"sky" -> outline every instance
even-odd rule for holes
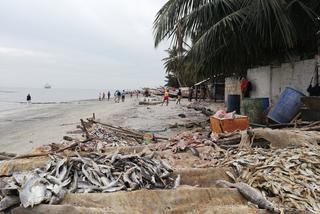
[[[0,0],[0,87],[42,87],[47,83],[56,88],[90,88],[94,89],[107,88],[135,88],[145,86],[153,87],[164,84],[164,72],[162,59],[166,56],[164,50],[168,48],[166,42],[155,50],[154,46],[152,25],[157,12],[165,2],[165,0],[27,0],[12,0],[8,1]]]

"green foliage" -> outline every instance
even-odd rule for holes
[[[191,58],[187,55],[182,55],[185,51],[184,50],[182,54],[180,54],[177,48],[173,47],[172,49],[168,49],[167,51],[168,55],[169,56],[163,59],[165,68],[167,74],[172,75],[175,77],[177,81],[179,86],[190,86],[196,83],[198,75],[195,71],[195,67],[193,65]]]
[[[178,59],[170,57],[175,63],[173,65],[168,62],[166,69],[180,71],[176,74],[179,80],[183,69],[177,67],[181,66],[182,57],[192,62],[192,69],[187,72],[196,73],[192,76],[210,76],[223,74],[228,75],[235,73],[240,74],[250,67],[269,64],[275,61],[284,61],[289,59],[293,55],[314,55],[317,51],[315,35],[319,28],[319,22],[318,15],[320,12],[320,0],[169,0],[159,11],[154,22],[155,47],[162,41],[169,38],[173,40],[173,44],[178,47],[180,54],[177,54]],[[192,47],[189,51],[181,50],[182,41],[189,41],[192,40]]]
[[[167,74],[165,78],[166,78],[166,84],[165,86],[169,87],[173,87],[178,88],[179,86],[179,85],[178,81],[175,75],[173,74],[169,74],[171,73]]]

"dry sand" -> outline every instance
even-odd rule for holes
[[[134,98],[129,98],[123,103],[115,103],[112,101],[85,101],[62,104],[44,105],[31,105],[8,113],[0,116],[0,151],[20,153],[25,153],[30,151],[36,147],[54,142],[59,143],[67,132],[75,130],[81,118],[86,118],[91,117],[94,112],[101,122],[128,127],[145,131],[152,131],[159,135],[170,137],[183,130],[182,128],[174,129],[169,129],[169,125],[175,123],[183,124],[193,122],[205,121],[209,119],[200,113],[185,107],[185,105],[176,105],[173,101],[167,106],[156,105],[154,106],[138,106],[138,100]],[[177,114],[184,113],[187,117],[182,119]],[[187,104],[187,101],[183,101],[183,104]]]

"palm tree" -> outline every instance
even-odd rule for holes
[[[187,53],[195,64],[197,72],[206,75],[240,73],[253,66],[268,64],[276,60],[282,61],[289,59],[293,55],[314,55],[317,51],[315,35],[319,28],[320,0],[169,0],[159,11],[154,22],[155,47],[157,47],[160,42],[171,37],[176,43],[181,45],[184,41],[193,40],[192,48]]]
[[[174,47],[172,48],[167,50],[168,55],[169,56],[163,59],[165,68],[167,73],[168,77],[172,77],[174,76],[177,80],[179,86],[188,86],[192,85],[197,81],[197,77],[198,77],[192,62],[191,58],[187,55],[184,54],[186,50],[180,51],[179,52],[179,48]]]

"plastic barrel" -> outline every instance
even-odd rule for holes
[[[261,99],[262,108],[265,113],[266,113],[266,112],[268,109],[270,105],[269,98],[258,98]]]
[[[250,99],[246,99],[242,100],[242,108],[243,114],[249,117],[249,119],[250,123],[261,124],[265,124],[266,122],[266,110],[268,109],[269,105],[269,98],[252,98]]]
[[[227,102],[227,112],[231,112],[236,111],[237,114],[240,114],[240,95],[228,95]]]
[[[292,88],[288,87],[286,87],[284,91],[282,93],[279,99],[275,105],[271,110],[268,115],[268,118],[278,123],[287,123],[291,121],[297,114],[302,106],[301,98],[306,95]]]

